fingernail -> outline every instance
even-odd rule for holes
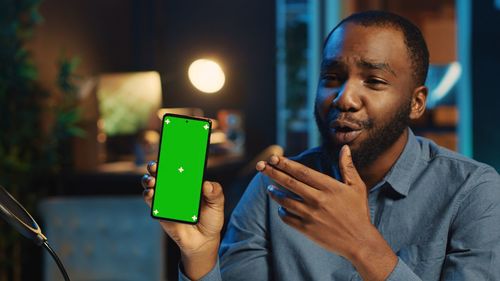
[[[265,169],[265,165],[266,166],[264,161],[259,161],[256,165],[256,169],[259,171],[263,171]]]
[[[343,148],[345,152],[346,153],[348,154],[346,155],[350,157],[351,156],[350,151],[350,149],[348,145],[344,145]]]
[[[287,215],[286,209],[284,207],[280,206],[278,209],[278,214],[281,216],[279,217],[283,217]]]
[[[157,162],[153,161],[149,161],[147,165],[148,169],[149,169]]]
[[[275,155],[271,156],[271,157],[269,162],[274,165],[278,164],[279,160],[279,158]]]
[[[214,186],[211,182],[207,182],[205,183],[209,186],[209,190],[208,188],[209,193],[212,193],[214,190]]]
[[[147,185],[149,183],[150,179],[149,175],[145,174],[144,176],[143,174],[142,180],[144,189],[145,188],[147,188],[146,184]]]

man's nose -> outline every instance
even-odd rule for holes
[[[361,106],[361,100],[358,94],[356,87],[352,81],[347,80],[339,89],[335,97],[332,102],[332,105],[340,111],[347,112],[354,112],[359,110]]]

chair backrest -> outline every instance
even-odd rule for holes
[[[150,217],[148,208],[141,197],[121,196],[119,197],[81,197],[51,198],[43,200],[39,206],[42,222],[42,229],[46,235],[50,244],[58,254],[73,281],[99,280],[103,281],[118,280],[122,281],[165,280],[165,259],[164,234],[159,224]],[[44,258],[44,280],[63,280],[61,274],[47,252]]]

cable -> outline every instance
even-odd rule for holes
[[[42,244],[47,250],[53,258],[61,272],[64,277],[64,280],[66,281],[70,281],[70,279],[62,263],[55,252],[49,245],[47,241],[44,241]]]

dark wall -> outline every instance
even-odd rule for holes
[[[253,1],[233,0],[194,1],[158,0],[108,0],[104,1],[44,0],[40,8],[44,21],[36,30],[35,37],[31,43],[36,62],[40,69],[40,76],[47,87],[53,87],[56,74],[56,60],[63,51],[69,56],[79,56],[82,62],[78,72],[83,75],[95,75],[105,72],[116,72],[146,70],[158,70],[163,78],[164,107],[201,107],[209,117],[214,117],[218,109],[240,109],[245,115],[247,155],[252,156],[268,145],[273,144],[276,138],[275,104],[275,12],[274,1],[259,0]],[[208,55],[221,62],[226,74],[226,84],[219,94],[212,95],[202,94],[187,81],[187,69],[192,60]]]
[[[485,162],[493,166],[500,172],[500,132],[499,128],[500,114],[500,86],[498,72],[500,65],[500,10],[494,8],[494,1],[471,1],[472,8],[472,36],[471,45],[472,49],[471,60],[472,69],[473,113],[473,148],[474,158],[480,161]]]
[[[72,57],[76,56],[80,58],[81,62],[78,69],[78,73],[84,76],[94,75],[105,72],[134,70],[133,50],[134,42],[131,31],[135,25],[131,1],[109,0],[108,1],[44,0],[38,8],[44,20],[36,28],[32,39],[28,43],[33,53],[35,62],[39,70],[39,77],[42,83],[48,88],[54,87],[55,78],[57,74],[57,61],[61,56]]]
[[[208,116],[215,116],[217,110],[224,108],[240,109],[244,111],[248,154],[253,155],[268,145],[274,143],[276,138],[275,104],[275,14],[274,1],[247,1],[239,0],[231,1],[218,0],[214,1],[168,1],[161,7],[167,12],[158,21],[162,30],[156,34],[163,37],[165,41],[164,48],[157,49],[157,60],[154,67],[161,71],[164,78],[164,105],[168,107],[191,106],[203,108]],[[202,94],[191,85],[187,78],[187,70],[190,63],[199,57],[211,57],[220,62],[226,74],[226,83],[222,91],[214,95]]]

